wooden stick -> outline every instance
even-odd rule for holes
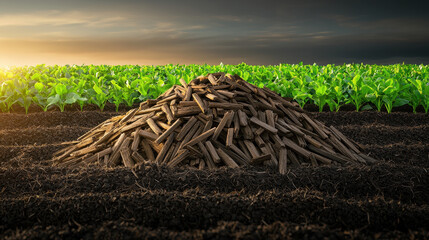
[[[197,118],[193,116],[188,121],[182,128],[178,135],[177,134],[176,140],[179,141],[183,140],[183,139],[189,131],[194,125],[197,121]]]
[[[220,163],[220,158],[216,150],[211,142],[212,141],[207,141],[206,140],[205,145],[212,158],[215,163]]]
[[[134,167],[135,163],[131,157],[131,154],[129,148],[122,148],[120,151],[120,152],[122,159],[123,162],[126,167],[130,168]]]
[[[155,160],[155,161],[159,166],[164,160],[164,158],[167,152],[170,148],[172,144],[175,137],[175,132],[171,133],[169,137],[168,137],[166,142],[157,156]]]
[[[205,157],[206,162],[209,169],[212,170],[216,168],[215,163],[214,163],[210,154],[207,149],[202,142],[197,142],[198,146],[202,152]]]
[[[167,164],[168,167],[174,167],[176,166],[184,160],[189,154],[189,150],[185,149],[183,149],[178,155]]]
[[[283,175],[286,174],[287,170],[287,149],[285,148],[281,148],[279,152],[279,173]]]
[[[250,162],[251,165],[259,165],[265,162],[266,161],[271,159],[271,154],[267,153],[268,154],[264,154],[257,157],[253,157]]]
[[[168,129],[156,139],[153,141],[158,144],[162,142],[171,134],[181,125],[182,121],[181,119],[177,119],[169,129]]]
[[[278,130],[276,128],[269,125],[261,121],[255,117],[253,117],[249,120],[253,123],[259,126],[272,133],[277,134]]]
[[[153,141],[157,139],[158,137],[159,136],[151,132],[143,130],[139,130],[138,133],[140,136],[146,139]]]
[[[146,155],[150,162],[155,162],[155,158],[152,148],[149,143],[146,139],[142,139],[141,144]]]
[[[137,152],[133,152],[131,155],[131,156],[137,165],[138,164],[142,164],[146,162],[146,160]]]
[[[217,151],[220,157],[228,167],[233,168],[237,168],[239,167],[237,163],[227,154],[220,148],[217,148]]]
[[[160,135],[163,133],[162,131],[155,122],[152,118],[148,118],[150,119],[147,119],[147,122],[149,126],[154,133],[159,136]]]
[[[233,145],[233,138],[234,132],[234,128],[228,128],[227,132],[226,145],[228,148],[232,146],[230,145]]]
[[[232,109],[236,110],[239,109],[243,109],[243,105],[239,104],[229,103],[210,102],[209,101],[208,107],[211,108],[215,108]]]
[[[213,135],[216,130],[215,126],[214,128],[211,129],[194,138],[190,141],[184,145],[184,147],[188,146],[192,146],[199,142],[206,140],[209,137]]]
[[[197,104],[203,113],[204,113],[208,110],[207,109],[205,105],[201,99],[198,95],[199,94],[194,93],[193,95],[192,93],[192,96],[194,100]]]
[[[212,138],[214,140],[216,140],[227,123],[232,116],[232,112],[227,112],[222,119],[215,131]]]

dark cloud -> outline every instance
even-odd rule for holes
[[[22,55],[32,54],[34,60],[38,56],[61,56],[62,60],[79,61],[79,55],[87,62],[89,58],[98,63],[103,60],[110,64],[136,63],[147,64],[152,60],[154,64],[178,63],[204,63],[217,64],[221,62],[235,64],[243,61],[252,64],[277,64],[281,62],[295,63],[301,61],[308,63],[316,62],[320,64],[351,62],[361,62],[386,64],[398,62],[429,64],[429,16],[427,12],[429,1],[389,1],[385,0],[339,1],[330,0],[274,1],[232,1],[228,0],[208,1],[187,0],[177,1],[98,0],[94,1],[82,0],[69,1],[45,0],[36,2],[28,0],[0,1],[0,34],[4,39],[0,43],[0,48],[7,52],[16,52]],[[28,15],[30,25],[21,20]],[[14,14],[23,14],[13,18]]]

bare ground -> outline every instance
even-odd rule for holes
[[[108,108],[105,112],[96,111],[34,112],[27,115],[20,113],[0,113],[0,239],[29,239],[52,238],[57,239],[96,238],[100,239],[139,238],[163,239],[167,238],[186,239],[212,238],[216,239],[295,238],[299,239],[348,238],[366,239],[371,238],[429,238],[429,172],[429,116],[422,113],[415,114],[404,112],[387,113],[346,111],[335,113],[314,113],[314,117],[329,125],[334,125],[346,135],[361,144],[369,154],[381,161],[373,166],[355,166],[343,167],[327,166],[293,169],[285,176],[279,175],[274,169],[252,168],[235,170],[221,169],[213,172],[188,169],[169,169],[147,166],[135,170],[137,177],[126,168],[103,168],[99,167],[72,169],[52,167],[49,161],[53,152],[63,147],[61,142],[74,140],[99,123],[117,114]]]

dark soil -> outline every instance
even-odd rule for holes
[[[371,111],[359,112],[349,111],[314,113],[314,117],[328,125],[333,125],[360,144],[372,156],[380,160],[373,166],[324,166],[313,168],[294,168],[285,176],[279,174],[273,169],[252,168],[235,170],[221,169],[213,172],[187,169],[169,169],[147,166],[131,171],[124,168],[103,168],[95,166],[89,168],[71,169],[52,167],[49,161],[53,152],[63,147],[62,142],[73,140],[101,122],[117,114],[111,105],[104,111],[78,111],[74,109],[61,113],[57,111],[42,112],[35,110],[32,114],[12,113],[0,113],[0,239],[94,239],[150,238],[155,239],[199,239],[204,238],[227,239],[260,239],[275,238],[316,239],[325,238],[334,239],[355,238],[360,239],[389,238],[420,239],[429,238],[429,118],[428,114],[399,111],[390,114]],[[130,108],[122,107],[120,114]]]

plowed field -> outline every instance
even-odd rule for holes
[[[137,177],[127,168],[91,168],[69,169],[52,167],[49,161],[53,152],[63,147],[62,142],[74,140],[94,126],[118,113],[112,111],[54,112],[34,112],[27,115],[20,113],[0,113],[0,239],[47,238],[67,239],[88,238],[110,239],[125,238],[187,238],[191,239],[208,238],[283,239],[287,237],[302,239],[327,237],[332,238],[429,238],[429,118],[427,114],[400,112],[391,113],[363,112],[313,113],[314,117],[328,125],[334,125],[347,136],[361,144],[372,157],[381,160],[377,164],[370,166],[351,166],[347,167],[325,166],[293,169],[284,176],[271,169],[253,168],[235,170],[223,169],[212,172],[201,170],[159,168],[155,165],[143,167],[135,170]]]

